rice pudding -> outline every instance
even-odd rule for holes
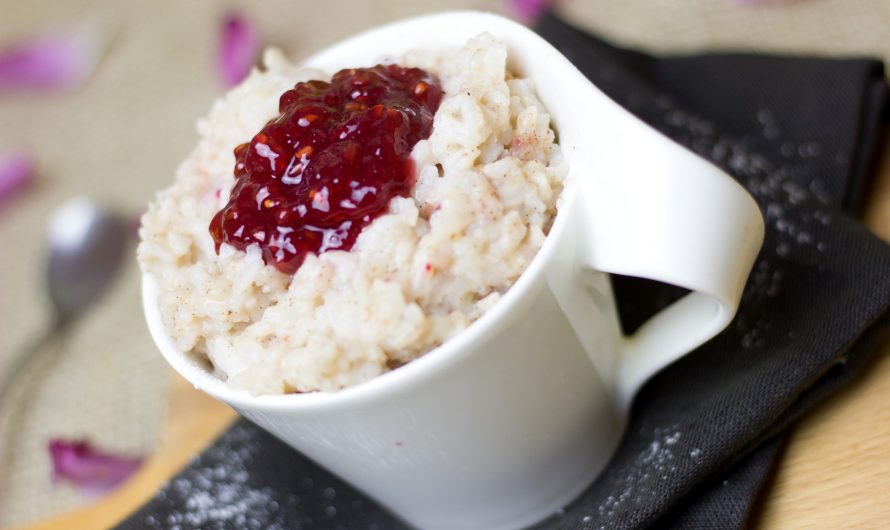
[[[442,91],[427,135],[416,140],[409,154],[413,170],[403,192],[392,196],[352,234],[348,245],[315,247],[284,268],[266,244],[230,244],[210,234],[214,219],[230,205],[238,167],[234,151],[279,116],[279,98],[302,82],[331,80],[332,73],[298,68],[273,49],[264,54],[264,70],[256,71],[214,105],[209,115],[198,123],[199,142],[195,150],[178,169],[174,183],[157,195],[142,220],[138,253],[141,268],[155,278],[159,289],[159,307],[166,329],[182,351],[194,351],[208,358],[216,374],[231,386],[259,394],[338,390],[367,380],[417,358],[457,334],[493,306],[521,274],[542,245],[554,216],[566,171],[549,119],[530,80],[514,76],[507,68],[507,47],[486,33],[456,49],[415,50],[392,61],[401,68],[419,69],[430,74]],[[290,168],[302,155],[270,151],[272,179],[277,178],[275,160]]]

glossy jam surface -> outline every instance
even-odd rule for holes
[[[411,195],[416,172],[409,154],[416,143],[430,135],[434,116],[442,97],[442,91],[434,78],[423,70],[392,65],[378,65],[371,68],[343,70],[334,75],[330,83],[319,81],[301,82],[281,96],[279,106],[280,116],[268,123],[251,141],[235,148],[235,181],[228,203],[211,219],[210,230],[218,251],[221,244],[226,243],[242,251],[254,243],[261,249],[264,261],[286,273],[294,274],[309,253],[321,253],[333,249],[350,250],[363,227],[386,211],[392,197]]]

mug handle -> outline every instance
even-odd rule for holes
[[[633,334],[620,339],[615,377],[618,405],[625,411],[641,386],[655,373],[713,337],[727,326],[737,311],[743,289],[764,238],[764,220],[755,201],[736,181],[712,164],[625,113],[620,119],[612,120],[609,138],[599,137],[606,145],[590,151],[580,184],[580,202],[587,229],[579,246],[582,264],[595,270],[651,279],[689,289],[690,293],[653,316]]]

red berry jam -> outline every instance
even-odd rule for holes
[[[392,197],[410,195],[415,182],[415,167],[409,153],[418,141],[430,137],[434,115],[442,98],[442,90],[431,75],[420,69],[378,64],[372,68],[343,70],[334,75],[330,83],[319,81],[301,82],[281,96],[279,104],[280,116],[270,122],[249,142],[235,148],[235,181],[228,204],[211,219],[210,230],[218,250],[223,242],[242,250],[255,243],[262,251],[264,261],[289,274],[295,273],[309,253],[351,249],[361,230],[375,218],[386,212]]]

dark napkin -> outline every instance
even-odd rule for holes
[[[890,319],[890,248],[851,218],[867,187],[871,159],[881,131],[885,90],[882,64],[874,60],[785,57],[744,54],[712,54],[659,58],[611,46],[546,14],[536,27],[607,94],[662,132],[724,168],[747,188],[762,208],[767,228],[763,250],[753,270],[737,317],[725,332],[654,377],[637,397],[626,434],[610,465],[583,495],[540,528],[732,528],[742,526],[777,454],[783,429],[818,402],[831,394],[865,367]],[[118,528],[290,528],[404,528],[401,524],[367,498],[245,420],[241,420]],[[632,330],[649,315],[681,294],[677,289],[642,280],[618,277],[613,280],[625,329]]]

